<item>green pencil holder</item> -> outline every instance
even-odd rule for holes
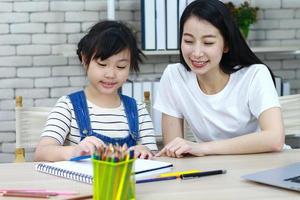
[[[114,163],[114,162],[103,161],[99,160],[93,158],[93,200],[135,200],[135,184],[134,175],[132,175],[134,159]]]

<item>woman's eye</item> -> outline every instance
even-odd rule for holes
[[[203,44],[208,45],[213,45],[215,43],[213,42],[206,42]]]
[[[191,44],[193,42],[190,40],[184,40],[185,43]]]
[[[124,69],[128,66],[117,66],[118,69]]]

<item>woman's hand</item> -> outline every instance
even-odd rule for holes
[[[176,158],[180,158],[188,154],[198,156],[205,156],[204,149],[204,143],[197,143],[185,140],[185,139],[178,137],[177,137],[169,143],[159,152],[154,156],[167,156]]]
[[[96,137],[94,136],[90,136],[85,138],[79,143],[79,144],[75,146],[75,147],[72,154],[73,157],[77,156],[86,155],[92,155],[94,152],[96,150],[104,146],[105,146],[104,142]]]
[[[132,147],[128,150],[134,150],[134,153],[136,158],[147,159],[152,159],[153,157],[153,155],[149,148],[143,145],[137,145]]]

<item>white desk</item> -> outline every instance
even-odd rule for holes
[[[174,180],[141,184],[136,185],[136,193],[137,199],[148,200],[171,199],[177,200],[178,199],[203,199],[207,200],[226,199],[230,200],[239,199],[247,200],[260,199],[266,199],[279,200],[300,199],[300,193],[246,181],[240,178],[244,174],[281,166],[295,162],[300,161],[300,149],[298,150],[290,150],[279,153],[255,154],[250,155],[218,156],[207,156],[207,157],[175,159],[169,158],[158,158],[161,160],[174,163],[174,171],[194,169],[208,170],[217,169],[227,169],[227,174],[211,176],[186,180]],[[80,194],[92,194],[92,186],[87,184],[77,182],[34,171],[34,163],[29,163],[15,164],[11,163],[9,164],[0,164],[0,188],[22,188],[61,189],[75,190],[80,192]],[[56,197],[50,199],[60,199]],[[15,198],[8,198],[11,200]]]

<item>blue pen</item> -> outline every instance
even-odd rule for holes
[[[177,176],[170,176],[166,177],[163,177],[153,178],[138,180],[137,179],[136,184],[145,183],[152,182],[161,181],[172,180],[177,179]]]
[[[91,155],[84,155],[82,156],[74,157],[69,160],[71,161],[78,161],[86,159],[91,157]]]

